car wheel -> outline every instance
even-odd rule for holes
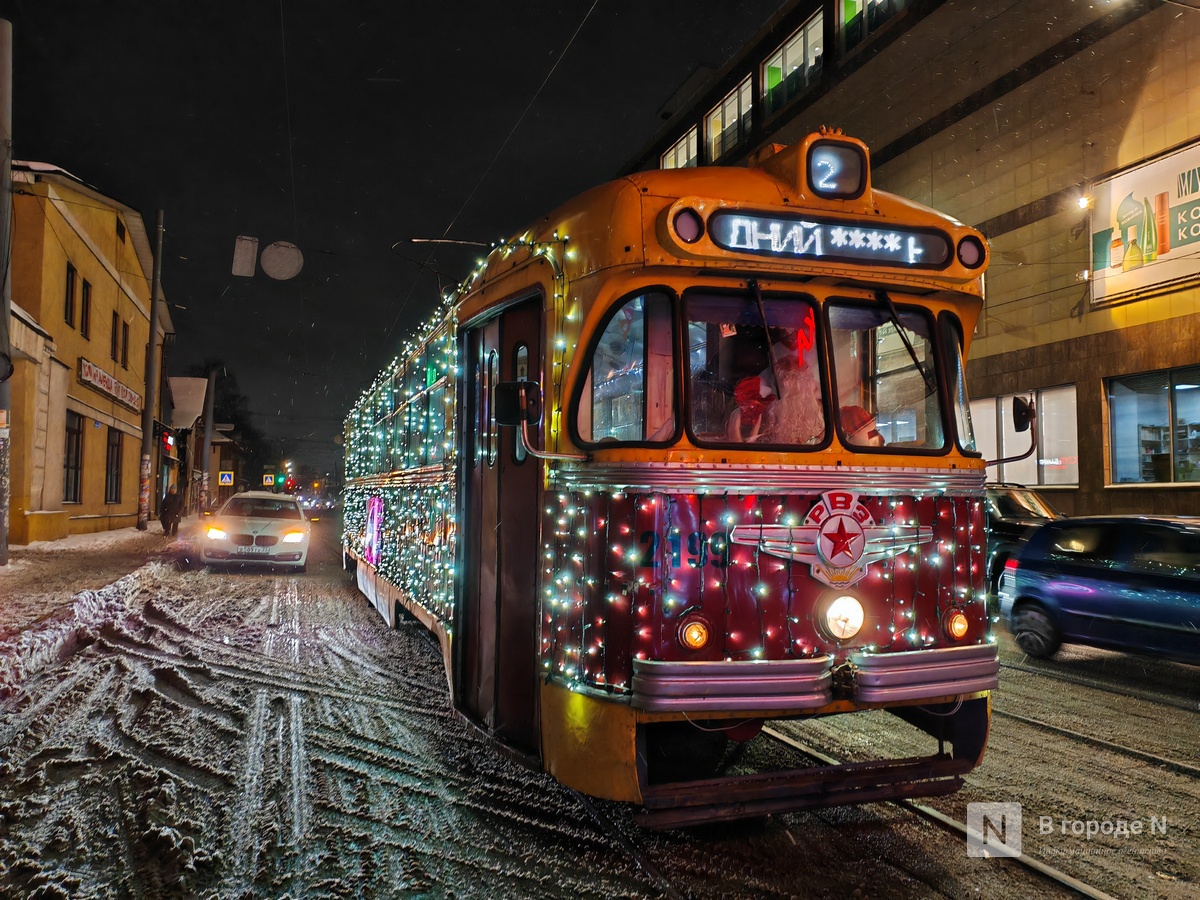
[[[1035,604],[1028,604],[1018,608],[1013,614],[1011,627],[1016,643],[1025,653],[1036,658],[1045,658],[1053,655],[1061,644],[1061,639],[1053,622],[1046,610]]]
[[[307,571],[307,564],[305,563],[297,567],[296,571],[301,574],[306,573]]]

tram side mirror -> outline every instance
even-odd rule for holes
[[[541,417],[541,401],[540,384],[530,381],[498,382],[493,391],[493,398],[496,423],[502,426],[520,426],[523,422],[536,423]]]
[[[1013,396],[1013,414],[1014,432],[1021,433],[1029,430],[1031,424],[1036,418],[1036,411],[1032,403],[1019,396]]]

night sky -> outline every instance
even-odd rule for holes
[[[661,128],[660,110],[697,66],[722,67],[781,6],[780,0],[473,2],[227,0],[0,0],[0,15],[13,23],[13,158],[52,163],[141,212],[152,237],[157,209],[165,213],[163,288],[178,335],[168,359],[168,375],[179,375],[205,359],[222,358],[248,398],[255,424],[298,462],[333,472],[342,462],[333,439],[351,405],[437,304],[441,289],[461,281],[484,251],[479,248],[409,243],[413,237],[492,242],[521,229],[579,191],[612,178]],[[298,245],[304,268],[291,280],[231,274],[237,236],[258,237],[260,250],[280,240]]]

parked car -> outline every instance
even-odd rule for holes
[[[987,590],[990,597],[995,598],[1000,577],[1006,563],[1012,557],[1023,540],[1040,525],[1063,516],[1040,492],[1024,485],[1012,483],[989,483],[986,488],[985,506],[987,530]]]
[[[286,566],[305,572],[311,532],[309,522],[299,502],[294,496],[260,491],[248,491],[234,495],[204,524],[200,542],[201,558],[205,564],[235,563],[240,564],[264,564]]]
[[[1038,527],[1006,565],[999,586],[1000,611],[1020,648],[1033,657],[1051,657],[1064,641],[1153,654],[1200,664],[1200,517],[1159,518],[1130,516],[1060,518]]]

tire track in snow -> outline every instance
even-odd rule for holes
[[[249,728],[243,747],[245,759],[239,784],[241,799],[230,822],[230,846],[228,852],[233,863],[226,877],[227,893],[238,897],[252,889],[259,851],[256,828],[264,790],[263,780],[264,758],[269,712],[267,692],[261,690],[255,693]]]

